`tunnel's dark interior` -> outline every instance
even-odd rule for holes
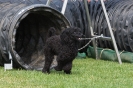
[[[21,20],[17,29],[15,37],[15,49],[18,54],[24,62],[25,63],[28,65],[32,66],[34,69],[38,68],[42,68],[44,64],[45,58],[44,54],[44,50],[43,50],[45,42],[48,37],[50,37],[50,36],[48,31],[50,27],[54,27],[56,30],[56,34],[60,34],[62,25],[63,23],[63,21],[52,13],[48,12],[40,11],[36,11],[38,12],[30,12],[25,18]]]

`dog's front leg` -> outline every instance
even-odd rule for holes
[[[50,67],[53,60],[53,56],[49,57],[50,56],[46,57],[48,56],[45,57],[45,61],[44,68],[42,70],[43,73],[46,73],[50,74]]]
[[[50,74],[49,63],[45,63],[44,68],[42,70],[43,73],[47,73]]]

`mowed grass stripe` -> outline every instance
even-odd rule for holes
[[[5,72],[3,67],[0,67],[0,88],[41,88],[132,88],[133,84],[133,64],[129,63],[124,63],[120,65],[118,62],[107,61],[101,60],[96,60],[91,58],[87,58],[85,59],[75,59],[73,63],[72,74],[70,75],[64,74],[63,71],[59,72],[53,70],[52,69],[51,74],[44,74],[40,71],[29,71],[20,69],[16,69],[10,70]]]

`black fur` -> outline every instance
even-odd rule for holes
[[[45,56],[45,63],[44,67],[42,71],[44,73],[50,73],[50,67],[53,60],[54,59],[54,55],[57,55],[57,61],[58,65],[54,68],[56,71],[60,71],[65,70],[63,71],[67,74],[70,74],[71,72],[72,66],[72,62],[75,58],[76,57],[78,52],[78,48],[79,38],[83,37],[82,36],[81,29],[76,27],[70,27],[72,28],[67,28],[60,34],[62,35],[56,35],[51,37],[47,39],[44,50]]]

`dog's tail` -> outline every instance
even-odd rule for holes
[[[54,27],[50,27],[48,31],[48,37],[50,37],[56,35],[56,29]]]

